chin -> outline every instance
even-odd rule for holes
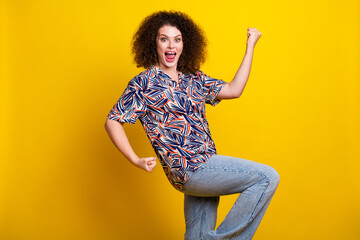
[[[167,68],[170,68],[177,67],[178,61],[175,61],[170,63],[165,61],[164,63],[161,63],[161,65]]]

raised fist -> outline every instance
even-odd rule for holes
[[[247,41],[247,46],[250,47],[254,48],[255,46],[255,45],[261,36],[261,33],[255,28],[248,28],[247,33],[248,38]]]

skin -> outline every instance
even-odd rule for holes
[[[159,29],[156,41],[158,60],[157,66],[174,80],[178,82],[177,64],[183,49],[183,45],[182,36],[181,32],[175,27],[169,25],[165,25]],[[170,62],[166,60],[165,52],[176,52],[175,61]]]
[[[261,33],[255,28],[247,28],[247,36],[246,51],[243,60],[234,77],[231,82],[226,85],[219,93],[217,96],[218,99],[226,99],[239,98],[244,90],[246,84],[249,77],[251,68],[255,45],[261,36]]]
[[[175,26],[163,25],[158,31],[156,42],[158,57],[158,61],[157,66],[174,80],[178,82],[178,77],[177,64],[183,49],[183,43],[180,31]],[[231,82],[224,86],[217,96],[217,99],[231,99],[240,97],[249,78],[255,46],[262,34],[255,28],[247,28],[247,38],[245,54],[241,64]],[[119,151],[135,166],[148,172],[152,172],[157,165],[155,157],[149,157],[141,158],[136,155],[131,146],[124,130],[123,125],[125,124],[113,120],[107,119],[105,124],[105,128],[110,138]],[[172,51],[176,52],[175,60],[171,62],[167,61],[165,55],[166,51]]]

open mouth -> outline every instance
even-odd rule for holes
[[[169,52],[171,51],[167,52],[165,52],[165,56],[166,60],[170,62],[174,61],[176,56],[176,52],[171,52],[173,51]]]

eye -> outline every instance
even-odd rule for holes
[[[160,38],[160,40],[161,42],[165,42],[167,39],[163,37],[164,38]]]
[[[181,42],[181,38],[177,38],[176,37],[175,42]]]

